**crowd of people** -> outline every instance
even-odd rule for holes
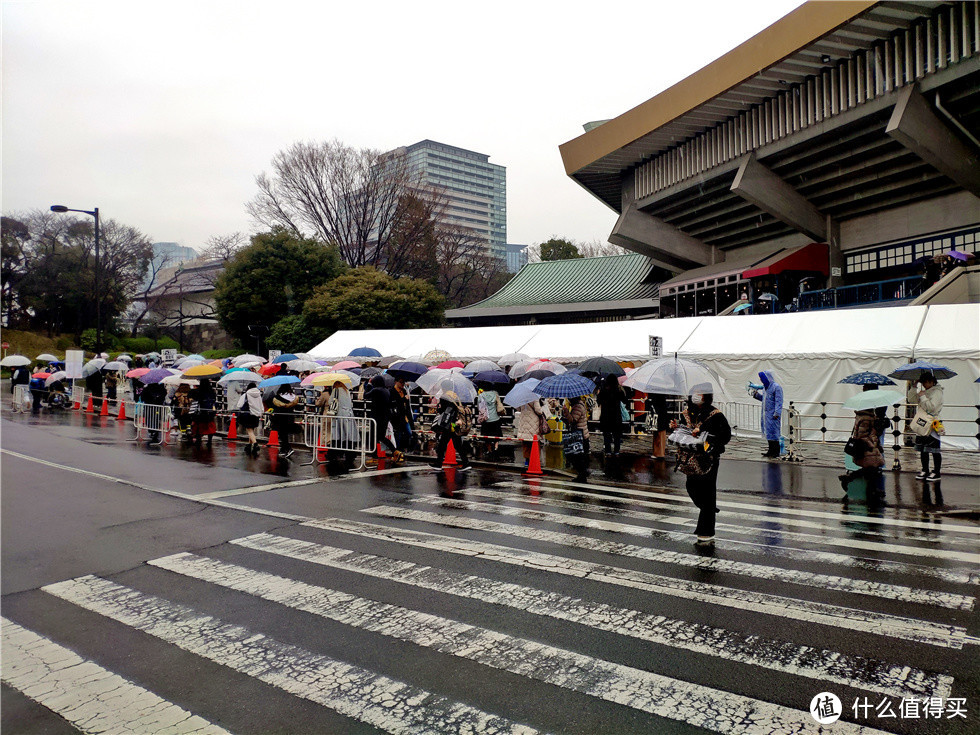
[[[137,404],[160,407],[166,419],[149,429],[152,443],[173,423],[183,442],[211,447],[219,411],[233,414],[248,440],[243,453],[255,458],[261,449],[257,431],[264,420],[278,436],[280,458],[288,459],[293,453],[292,436],[302,424],[322,418],[319,447],[359,447],[358,427],[344,422],[362,416],[376,427],[375,457],[383,452],[397,465],[407,453],[422,454],[431,436],[435,468],[442,468],[451,445],[461,471],[468,470],[473,448],[482,448],[487,460],[499,460],[506,419],[513,418],[514,438],[521,443],[525,468],[538,448],[536,441],[557,429],[564,432],[565,459],[579,482],[588,478],[592,457],[590,428],[597,426],[602,436],[605,461],[619,457],[626,428],[638,413],[647,415],[646,428],[652,437],[652,459],[666,460],[668,440],[675,447],[676,469],[686,474],[686,489],[700,513],[696,529],[699,545],[713,542],[719,461],[733,435],[727,418],[715,404],[712,383],[696,384],[680,396],[655,390],[645,394],[624,386],[617,374],[584,374],[586,390],[559,399],[526,392],[518,403],[509,402],[520,377],[505,382],[474,379],[475,393],[471,400],[462,400],[449,381],[436,390],[423,392],[411,375],[393,368],[390,372],[367,361],[343,370],[299,359],[274,365],[254,355],[252,362],[184,358],[173,371],[158,370],[162,363],[158,355],[130,357],[121,371],[119,361],[86,364],[84,390],[96,400],[118,401],[121,389],[128,386]],[[859,479],[866,481],[869,503],[881,499],[885,435],[890,425],[884,405],[856,411],[842,482],[847,503],[849,483]],[[915,446],[922,460],[918,479],[935,482],[941,473],[942,391],[934,374],[923,372],[912,383],[906,399],[924,417],[915,431]],[[71,407],[61,361],[53,360],[33,373],[28,364],[13,368],[10,387],[28,386],[35,414],[44,405],[53,409]],[[778,458],[781,452],[783,389],[770,370],[759,372],[760,384],[748,383],[748,394],[761,403],[761,432],[767,443],[766,458]],[[306,400],[308,379],[330,373],[328,382],[315,382],[316,400]],[[189,377],[190,368],[214,365]],[[878,389],[878,384],[867,384],[863,391]]]

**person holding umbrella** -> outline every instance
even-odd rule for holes
[[[439,401],[436,417],[432,425],[433,430],[436,434],[436,461],[434,467],[441,470],[448,446],[451,440],[455,449],[460,466],[457,468],[462,471],[470,469],[467,460],[466,447],[461,438],[469,431],[469,408],[463,405],[457,393],[451,390],[445,390],[438,395]]]
[[[682,426],[686,428],[690,436],[700,441],[687,452],[679,451],[678,467],[687,475],[686,488],[699,513],[695,531],[697,538],[695,543],[699,546],[710,546],[714,544],[717,489],[717,477],[721,456],[732,436],[730,426],[724,414],[713,406],[713,387],[711,383],[701,383],[693,386],[689,391],[686,408],[681,412],[681,422],[672,419],[670,426],[675,430]]]
[[[866,482],[868,505],[881,505],[884,498],[884,491],[882,485],[882,468],[885,462],[881,439],[889,424],[886,416],[887,404],[901,400],[901,394],[890,391],[878,391],[878,384],[864,384],[862,393],[875,392],[875,396],[856,396],[843,403],[844,407],[855,407],[855,419],[850,440],[845,448],[845,455],[850,461],[845,460],[846,472],[839,477],[844,491],[843,503],[847,503],[849,499],[848,491],[851,480],[863,478]]]
[[[590,460],[590,447],[588,425],[588,413],[583,396],[573,396],[568,399],[568,406],[563,407],[562,416],[567,427],[572,430],[580,430],[582,434],[584,451],[578,454],[570,455],[577,473],[575,479],[580,482],[587,479]],[[620,418],[617,407],[616,419]]]
[[[295,429],[295,419],[293,412],[299,401],[299,397],[293,393],[290,383],[280,383],[272,402],[271,428],[278,432],[281,447],[280,456],[287,459],[294,453],[290,441],[290,435]]]
[[[397,446],[395,457],[395,462],[401,462],[403,458],[403,451],[408,449],[411,445],[415,427],[414,416],[411,406],[410,394],[406,386],[406,381],[404,377],[396,377],[394,385],[390,390],[391,400],[391,419]]]
[[[216,432],[216,412],[217,394],[210,379],[202,378],[200,384],[191,390],[192,407],[191,416],[191,428],[192,438],[195,445],[201,446],[203,437],[207,437],[207,446],[211,448],[213,436]]]
[[[369,387],[364,397],[367,404],[367,416],[375,421],[377,445],[382,445],[398,462],[397,449],[387,437],[388,428],[392,421],[391,395],[385,383],[383,376],[379,374],[374,376],[370,380]]]
[[[246,431],[249,442],[243,451],[254,458],[258,456],[259,446],[255,432],[260,422],[265,409],[262,399],[261,392],[255,385],[251,385],[240,398],[237,407],[237,422]]]
[[[917,417],[921,412],[929,417],[928,425],[918,429],[913,419],[913,429],[916,433],[915,446],[920,455],[921,469],[915,478],[933,482],[940,480],[942,461],[940,434],[937,429],[943,405],[943,389],[938,383],[935,375],[930,372],[923,372],[910,386],[907,396],[907,403],[918,406]],[[933,456],[933,471],[929,471],[929,456]],[[916,390],[917,384],[922,389]]]
[[[597,398],[600,409],[599,426],[604,438],[604,452],[606,456],[618,456],[620,452],[624,424],[623,415],[627,407],[627,400],[615,374],[605,374]]]

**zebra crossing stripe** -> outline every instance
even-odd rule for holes
[[[944,648],[961,649],[966,633],[963,627],[750,591],[660,576],[654,574],[458,538],[392,528],[387,526],[330,518],[304,523],[310,527],[373,538],[470,556],[479,556],[492,561],[577,577],[614,585],[651,591],[661,594],[817,624],[917,642]],[[440,523],[443,519],[438,515],[403,509],[380,507],[367,511],[379,516]]]
[[[450,526],[459,520],[481,530],[523,536],[561,545],[589,548],[619,555],[634,557],[658,563],[672,564],[709,571],[729,573],[880,598],[967,611],[974,609],[975,600],[973,596],[930,590],[913,589],[909,587],[743,562],[609,542],[540,529],[516,528],[510,525],[477,519],[462,519],[452,515]],[[453,508],[552,523],[575,528],[586,528],[650,539],[651,530],[646,527],[621,524],[609,521],[460,500],[449,500],[432,496],[417,496],[410,501],[442,508]]]
[[[769,529],[774,532],[784,532],[783,527],[795,527],[819,531],[825,533],[829,531],[853,533],[857,530],[863,534],[884,539],[886,544],[894,544],[894,537],[888,533],[888,529],[866,528],[857,529],[843,524],[875,525],[879,519],[844,515],[832,516],[840,524],[836,527],[814,521],[763,514],[736,511],[723,513],[725,518],[748,521],[754,525],[771,524],[779,528]],[[635,494],[615,495],[588,492],[579,489],[548,485],[548,491],[572,493],[601,499],[607,501],[614,500],[652,508],[687,512],[691,507],[686,499],[652,492],[657,497],[670,498],[672,503],[638,499]],[[977,559],[976,548],[977,539],[945,535],[941,541],[942,545],[968,547],[968,552],[948,551],[930,554],[939,558],[949,558],[975,564]],[[780,509],[717,500],[716,505],[720,507],[768,509],[775,512]],[[496,486],[541,490],[526,483],[502,482]],[[912,536],[916,542],[936,546],[940,541],[934,537]],[[927,527],[935,534],[946,527],[933,525]],[[574,485],[578,487],[599,489],[592,485]],[[920,549],[914,546],[915,552],[908,553],[918,553]],[[922,552],[928,552],[929,548],[923,548]]]
[[[973,536],[980,535],[980,527],[947,522],[937,523],[883,517],[859,516],[838,512],[817,511],[804,509],[719,500],[716,504],[721,507],[725,507],[754,510],[772,514],[779,514],[803,517],[820,518],[841,521],[855,521],[873,525],[892,526],[935,531],[940,529],[946,532],[956,532],[968,534]],[[603,490],[609,491],[609,486],[594,485],[542,478],[543,483]],[[645,490],[638,494],[647,497],[654,497],[684,503],[684,498],[669,494]]]
[[[260,533],[229,542],[246,548],[447,594],[512,608],[650,642],[791,674],[858,688],[900,698],[911,695],[948,698],[953,680],[950,676],[793,643],[744,635],[720,628],[590,601],[544,590],[407,562],[265,533]]]
[[[802,549],[743,541],[736,539],[716,540],[716,548],[733,550],[743,553],[852,567],[880,573],[901,574],[933,577],[954,584],[980,584],[980,574],[878,559],[871,559],[815,550],[810,548]],[[695,520],[688,517],[667,518],[656,514],[620,508],[603,507],[590,503],[541,497],[533,497],[485,488],[466,487],[465,498],[476,497],[507,500],[538,506],[545,506],[658,523],[678,524],[691,527],[687,533],[648,528],[650,537],[685,543],[689,543]],[[891,550],[892,545],[876,544],[882,550]],[[718,524],[718,529],[729,529],[729,525]],[[743,533],[755,533],[750,528]],[[810,539],[823,539],[812,535]]]
[[[718,522],[715,527],[727,535],[732,534],[764,537],[782,541],[799,541],[804,543],[843,547],[853,551],[857,549],[927,558],[947,559],[966,562],[975,567],[977,556],[975,551],[967,553],[929,547],[899,544],[890,538],[886,541],[868,541],[851,537],[844,538],[822,534],[812,534],[755,527],[746,527],[729,523]],[[606,501],[614,500],[632,505],[679,510],[680,506],[580,491],[571,491],[554,488],[546,492],[567,494]],[[693,528],[696,522],[692,516],[664,516],[654,513],[642,514],[651,521],[668,525],[678,525]],[[980,574],[947,570],[933,570],[951,575],[948,582],[980,584]],[[530,503],[546,502],[553,505],[564,502],[571,503],[575,501],[559,501],[541,496],[516,496],[502,491],[500,497],[520,500]],[[765,517],[743,514],[724,513],[721,518],[736,517],[763,523],[769,522]],[[599,507],[593,504],[580,503],[592,512],[611,513],[609,509]],[[507,486],[519,489],[531,489],[530,485],[519,483],[496,483],[495,486]],[[486,488],[466,488],[467,495],[494,492]],[[827,526],[820,526],[823,531],[838,530]],[[935,544],[940,542],[930,539],[917,539]],[[918,566],[918,570],[930,570],[935,568]],[[632,518],[637,511],[625,511]],[[563,504],[557,507],[571,507]]]
[[[365,669],[329,658],[200,613],[191,608],[90,575],[42,587],[45,592],[154,636],[168,643],[300,697],[314,702],[387,732],[470,732],[530,735],[536,730]]]
[[[2,682],[62,717],[83,733],[121,733],[154,735],[163,732],[173,735],[221,735],[227,731],[197,716],[62,646],[5,618],[0,618],[2,629]]]
[[[184,553],[155,560],[154,564],[170,571],[259,597],[358,629],[365,630],[525,677],[645,712],[723,733],[743,733],[753,728],[769,733],[798,733],[813,720],[808,713],[660,675],[537,642],[386,603],[376,601],[215,560]],[[860,726],[847,723],[840,729],[851,732],[870,732]]]

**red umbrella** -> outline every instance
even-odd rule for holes
[[[282,368],[282,364],[277,364],[269,363],[260,368],[258,372],[260,375],[268,377],[277,374]]]
[[[438,369],[442,369],[461,368],[465,367],[463,363],[459,361],[455,360],[449,360],[441,363],[436,366]]]
[[[344,360],[334,365],[332,369],[336,370],[340,370],[352,368],[356,368],[361,367],[360,363],[354,361],[348,360]]]
[[[44,371],[40,371],[33,374],[31,377],[35,379],[48,378],[52,373]]]
[[[144,375],[150,371],[150,368],[136,368],[125,373],[125,377],[130,378],[138,378]]]

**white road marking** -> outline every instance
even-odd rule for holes
[[[854,567],[878,573],[903,574],[933,577],[954,584],[980,584],[980,574],[963,571],[819,551],[810,548],[800,549],[767,543],[755,543],[728,538],[716,540],[716,549],[729,549],[743,553]],[[650,528],[650,536],[689,544],[696,521],[694,517],[666,517],[658,514],[579,501],[563,500],[542,496],[530,496],[485,488],[466,487],[463,498],[480,497],[518,502],[535,506],[545,506],[580,511],[619,518],[627,518],[657,523],[690,527],[687,533]],[[769,531],[725,524],[716,524],[727,535],[728,529],[735,528],[737,532],[749,535],[772,533],[785,540],[798,536],[809,542],[827,543],[826,537],[821,536]],[[894,551],[897,545],[872,542],[864,542],[881,551]],[[920,555],[921,548],[906,546],[908,554]],[[842,545],[853,546],[851,539],[834,539]]]
[[[472,625],[234,565],[185,553],[153,561],[155,565],[179,574],[226,587],[356,628],[376,633],[614,703],[722,733],[743,733],[754,728],[769,733],[798,733],[813,721],[809,713],[660,675]],[[842,731],[867,732],[863,727],[846,723]]]
[[[91,575],[43,587],[45,592],[154,636],[180,648],[390,733],[425,732],[535,733],[533,729],[391,678],[265,636],[240,626],[232,625],[181,605]]]
[[[2,617],[2,681],[62,717],[83,733],[121,733],[154,735],[163,732],[174,735],[219,735],[227,731],[197,716],[62,646],[7,619]]]
[[[697,569],[735,574],[880,598],[968,611],[974,608],[975,600],[973,596],[939,591],[915,589],[902,586],[737,561],[610,542],[541,529],[526,528],[477,519],[438,515],[442,524],[455,526],[459,521],[465,527],[544,541],[556,544],[639,558],[657,563],[673,564]],[[650,539],[652,529],[609,521],[460,500],[449,500],[433,496],[420,496],[412,499],[413,503],[427,504],[442,508],[454,508],[545,522],[576,528],[585,528]]]
[[[788,507],[757,504],[734,501],[719,501],[715,503],[720,507],[726,507],[761,511],[766,513],[864,523],[875,525],[892,526],[937,531],[965,533],[974,536],[980,535],[980,527],[948,522],[929,522],[880,517],[862,516],[837,512],[818,511]],[[576,487],[602,490],[619,489],[608,486],[595,485],[542,478],[541,482],[554,485]],[[676,502],[686,502],[685,497],[652,491],[642,491],[637,495],[667,499]],[[769,520],[777,520],[775,516]]]
[[[6,449],[0,449],[1,452],[36,463],[70,472],[94,477],[118,484],[128,485],[143,490],[188,501],[197,502],[207,505],[301,522],[313,519],[309,517],[239,505],[205,497],[166,489],[149,486],[133,481],[52,462],[16,452]]]
[[[950,676],[778,640],[746,635],[720,628],[590,601],[553,592],[456,572],[265,533],[261,533],[229,542],[246,548],[456,596],[482,601],[680,649],[901,698],[909,695],[948,698],[953,680]]]
[[[328,518],[304,523],[308,526],[470,556],[479,556],[492,561],[547,571],[625,587],[642,589],[666,595],[823,625],[913,641],[945,648],[961,649],[966,632],[963,627],[885,614],[696,582],[675,579],[638,571],[441,535],[398,529],[382,525]],[[386,517],[428,521],[434,515],[404,509],[378,508],[370,512]]]
[[[881,541],[870,541],[853,537],[840,537],[826,533],[848,532],[854,534],[852,529],[828,526],[817,526],[824,533],[814,534],[767,528],[760,526],[745,526],[723,522],[727,518],[735,518],[763,524],[772,522],[769,517],[726,512],[719,516],[716,528],[724,533],[772,538],[782,541],[787,540],[871,551],[880,551],[918,557],[944,559],[967,562],[975,567],[978,560],[976,551],[962,552],[934,547],[942,543],[956,545],[961,539],[950,537],[941,540],[916,537],[913,544],[897,543],[895,538],[878,532],[870,534],[885,539]],[[564,490],[557,488],[548,488],[548,493],[563,493],[609,501],[614,501],[635,506],[673,510],[683,510],[683,506],[606,495],[575,490]],[[651,512],[651,520],[669,525],[679,525],[693,528],[695,522],[692,516],[662,516]],[[528,489],[537,489],[520,483],[497,483],[497,485]],[[525,495],[527,502],[535,502],[537,498]],[[972,582],[980,576],[975,573],[970,575]],[[976,543],[963,539],[963,546]]]

